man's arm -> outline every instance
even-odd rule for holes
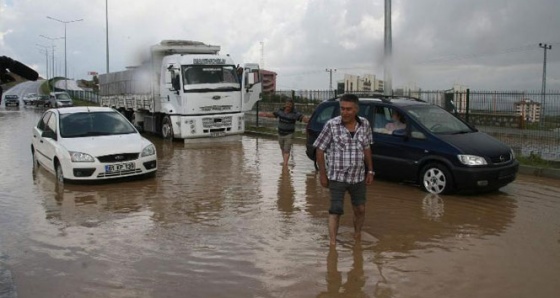
[[[275,113],[270,112],[260,112],[259,111],[258,116],[263,117],[274,118],[277,117],[273,114]]]
[[[364,155],[364,160],[366,164],[367,169],[366,180],[366,184],[371,184],[373,181],[374,175],[373,168],[372,155],[371,150],[371,146],[369,147],[363,151]]]
[[[328,181],[327,173],[325,165],[325,158],[324,151],[318,148],[316,150],[316,160],[319,171],[321,185],[324,187],[328,187],[329,184]]]

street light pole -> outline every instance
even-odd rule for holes
[[[543,73],[542,78],[542,96],[543,96],[541,112],[542,116],[541,118],[542,120],[541,122],[544,127],[545,119],[545,115],[546,95],[546,66],[547,50],[551,50],[551,45],[540,43],[539,42],[539,47],[544,49]]]
[[[66,26],[69,22],[70,23],[76,22],[83,21],[83,19],[79,19],[68,21],[64,21],[54,18],[47,16],[47,18],[52,20],[57,21],[64,24],[64,28],[65,56],[65,61],[64,65],[65,71],[65,89],[68,90],[67,81],[68,81],[67,72],[67,36],[66,31],[67,33]]]
[[[52,70],[51,69],[52,74],[51,78],[53,78],[56,76],[55,73],[55,69],[54,52],[54,47],[55,49],[54,41],[60,39],[64,39],[64,37],[61,37],[53,38],[43,35],[38,35],[41,37],[51,40],[52,52],[51,50],[52,58],[52,62],[51,66]]]
[[[43,45],[39,44],[36,44],[36,45],[41,47],[44,48],[45,55],[46,61],[46,76],[47,82],[49,79],[49,74],[48,57],[48,46]]]
[[[109,36],[108,17],[108,0],[104,1],[106,2],[106,72],[109,73]]]

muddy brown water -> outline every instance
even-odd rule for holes
[[[279,164],[281,158],[276,141],[272,138],[245,136],[238,142],[187,145],[151,137],[158,150],[159,170],[156,178],[97,185],[57,185],[53,175],[41,168],[33,170],[30,149],[31,131],[42,111],[32,108],[0,109],[0,297],[157,297],[560,297],[560,182],[525,175],[499,192],[476,196],[432,196],[414,186],[382,181],[369,185],[363,243],[358,246],[352,241],[352,215],[347,201],[336,249],[329,249],[327,234],[328,191],[322,188],[311,162],[306,159],[302,143],[294,146],[295,164],[284,171]]]

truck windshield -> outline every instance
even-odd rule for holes
[[[229,87],[240,88],[240,84],[237,75],[235,66],[231,65],[188,65],[182,67],[185,87],[195,87],[191,85],[210,84],[220,84],[220,87]],[[198,88],[206,88],[209,86],[195,86]]]

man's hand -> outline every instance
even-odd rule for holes
[[[369,173],[369,171],[366,177],[366,184],[368,185],[372,183],[374,179],[374,175],[373,173]]]
[[[328,178],[326,174],[327,173],[321,173],[320,176],[320,180],[321,184],[323,187],[328,188],[329,184]]]

